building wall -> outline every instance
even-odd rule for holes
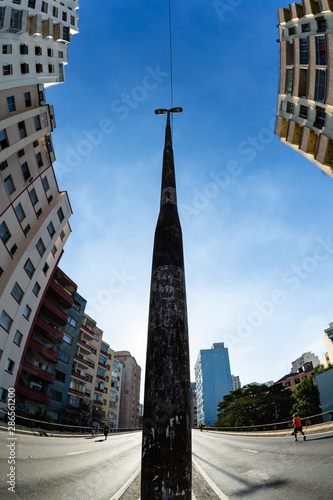
[[[210,350],[201,350],[197,359],[195,367],[197,394],[198,426],[202,423],[213,427],[217,419],[217,405],[222,401],[224,396],[232,390],[232,385],[228,349],[224,347],[223,343],[214,344]]]
[[[303,367],[306,363],[312,363],[313,368],[321,363],[320,362],[319,357],[310,352],[305,352],[307,353],[304,353],[292,363],[292,366],[291,373],[297,373],[299,369]]]
[[[231,375],[232,381],[232,385],[233,389],[232,389],[233,391],[241,388],[241,386],[240,377],[238,376]]]
[[[318,387],[320,398],[320,402],[323,413],[329,411],[333,412],[333,389],[332,391],[333,383],[333,369],[331,369],[314,376],[315,380]],[[331,419],[329,414],[322,416],[325,422],[332,420]]]
[[[329,324],[327,328],[323,333],[323,337],[324,341],[327,351],[327,355],[329,360],[328,362],[332,364],[333,364],[333,323],[329,323]]]
[[[308,0],[298,4],[293,3],[287,8],[279,8],[280,76],[280,80],[277,110],[277,119],[275,132],[283,142],[291,147],[318,166],[328,175],[333,176],[333,107],[332,66],[330,62],[333,54],[333,14],[327,1],[316,2]]]

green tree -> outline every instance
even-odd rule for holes
[[[218,406],[218,419],[215,426],[231,427],[257,425],[277,422],[285,420],[289,420],[292,406],[294,402],[292,394],[290,390],[283,387],[282,384],[275,384],[269,388],[266,384],[251,384],[243,388],[233,391],[226,395]]]
[[[300,417],[305,417],[314,415],[318,414],[322,412],[320,404],[319,390],[316,384],[313,375],[307,378],[303,378],[300,384],[295,388],[293,392],[295,403],[292,408],[292,413],[297,412]]]
[[[320,373],[322,373],[333,368],[333,364],[329,363],[327,367],[326,367],[323,365],[319,365],[315,367],[314,366],[314,371],[316,375]]]

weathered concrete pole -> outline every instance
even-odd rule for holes
[[[170,112],[182,110],[180,107],[167,111],[167,118],[163,164],[160,211],[155,233],[151,282],[145,385],[142,454],[141,487],[141,500],[191,499],[191,426],[189,348],[182,233],[177,210],[176,188],[170,120]]]

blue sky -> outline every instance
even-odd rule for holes
[[[194,381],[194,364],[200,349],[208,349],[215,342],[224,342],[229,352],[232,373],[240,376],[242,384],[278,379],[291,370],[291,361],[310,350],[321,358],[325,350],[321,333],[333,318],[331,302],[333,264],[332,195],[333,180],[313,164],[285,145],[273,134],[278,87],[277,9],[289,5],[273,0],[265,0],[259,8],[256,0],[223,0],[216,2],[178,0],[172,3],[174,106],[182,106],[185,112],[173,118],[173,137],[179,210],[183,230],[192,377]],[[87,0],[80,5],[80,33],[72,38],[66,70],[66,83],[47,90],[47,101],[54,105],[57,125],[53,137],[57,160],[54,165],[61,189],[68,191],[74,213],[71,219],[73,232],[66,245],[61,267],[79,286],[78,292],[88,300],[87,313],[95,319],[113,349],[131,351],[144,371],[153,240],[158,215],[165,118],[154,114],[155,108],[170,107],[170,88],[168,2],[128,0],[113,2]]]

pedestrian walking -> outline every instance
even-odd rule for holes
[[[299,432],[303,435],[303,439],[305,442],[306,438],[306,437],[302,429],[302,426],[300,416],[299,418],[296,412],[293,416],[293,423],[294,431],[295,441],[298,441],[297,436],[297,432]]]
[[[98,437],[99,433],[99,425],[97,424],[95,428],[95,437]]]
[[[91,433],[92,431],[92,438],[94,438],[95,434],[95,430],[93,426]]]
[[[109,428],[105,423],[104,428],[104,432],[105,440],[107,439],[109,430]]]

